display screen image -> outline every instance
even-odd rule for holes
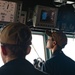
[[[49,23],[53,24],[54,22],[54,20],[55,12],[50,10],[49,11],[43,10],[41,12],[40,22]]]
[[[46,6],[37,5],[35,9],[35,11],[33,17],[33,23],[34,27],[42,27],[45,28],[43,27],[47,28],[51,27],[55,27],[56,25],[57,16],[58,8],[53,8]]]

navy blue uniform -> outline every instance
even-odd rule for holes
[[[48,75],[44,73],[43,73],[40,71],[34,68],[34,66],[29,62],[25,59],[19,58],[21,59],[15,59],[11,61],[10,61],[4,65],[0,68],[0,75]]]
[[[75,62],[64,54],[61,50],[57,50],[59,51],[54,52],[51,59],[47,60],[44,65],[43,67],[43,71],[49,73],[51,75],[75,75]]]

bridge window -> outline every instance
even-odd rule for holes
[[[45,60],[45,55],[44,48],[44,44],[43,35],[35,34],[32,35],[33,40],[32,38],[32,42],[31,49],[32,47],[30,54],[26,56],[27,61],[28,60],[33,64],[34,63],[34,59],[40,59]]]
[[[68,41],[67,44],[63,50],[64,53],[69,57],[75,61],[75,38],[68,37]]]

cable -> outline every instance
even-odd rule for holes
[[[40,58],[40,57],[35,48],[32,43],[32,46],[39,58]]]

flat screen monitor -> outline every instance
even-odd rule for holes
[[[56,26],[57,14],[58,9],[56,8],[49,7],[45,6],[37,5],[35,8],[35,10],[33,16],[33,26],[36,27],[55,27]]]

